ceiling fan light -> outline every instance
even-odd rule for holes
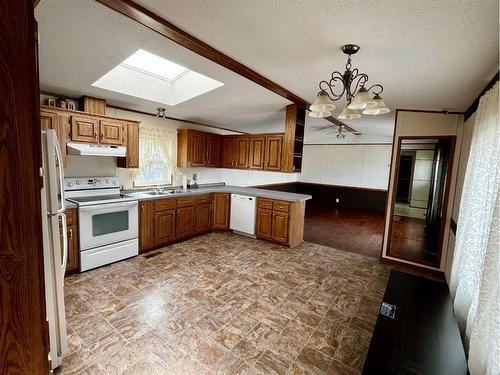
[[[332,114],[332,112],[328,111],[310,111],[309,113],[309,117],[318,118],[326,118],[331,116]]]
[[[368,91],[363,87],[361,87],[352,99],[348,106],[351,109],[361,110],[362,109],[373,107],[377,104],[375,100],[371,97]]]
[[[361,117],[361,113],[358,110],[352,109],[347,106],[343,109],[343,111],[339,114],[338,118],[343,120],[352,119],[357,119]]]
[[[309,108],[311,111],[318,112],[332,112],[336,108],[332,101],[326,92],[327,91],[321,90],[318,94],[314,101],[310,106]]]
[[[371,107],[363,109],[362,114],[367,115],[375,115],[384,114],[390,112],[390,110],[385,104],[382,99],[379,95],[375,95],[375,97],[373,98],[376,103],[375,107]]]

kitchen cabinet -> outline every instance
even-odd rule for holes
[[[221,161],[221,136],[217,135],[210,135],[210,133],[207,137],[207,158],[205,166],[210,167],[220,167]]]
[[[223,136],[223,163],[222,167],[226,168],[249,169],[249,164],[250,137],[248,136]]]
[[[257,237],[279,243],[290,247],[294,247],[303,241],[303,230],[305,211],[305,202],[288,202],[263,198],[257,198],[256,233]]]
[[[125,127],[124,137],[126,140],[126,145],[127,149],[126,156],[127,157],[117,158],[117,166],[123,168],[139,168],[139,123],[128,122]]]
[[[196,225],[196,221],[195,206],[187,206],[178,208],[177,207],[176,216],[176,239],[181,239],[189,237],[193,235],[196,231],[195,229]]]
[[[274,135],[272,136],[266,136],[265,141],[265,165],[264,169],[271,171],[281,171],[282,167],[282,152],[283,136],[279,135]]]
[[[213,193],[212,204],[213,217],[212,220],[212,228],[216,230],[229,230],[230,220],[230,193]]]
[[[250,140],[249,169],[256,169],[260,170],[264,169],[265,160],[266,142],[266,137],[262,136],[251,136]]]
[[[285,131],[283,143],[282,158],[282,172],[300,172],[302,167],[302,162],[305,126],[305,109],[299,107],[295,104],[291,104],[286,107],[285,122]]]
[[[68,244],[68,255],[65,273],[68,275],[72,273],[77,272],[79,268],[79,251],[78,230],[78,226],[77,219],[78,221],[77,209],[71,208],[65,211],[67,222],[66,232]],[[63,245],[62,233],[61,234],[61,249]]]
[[[40,111],[40,116],[41,128],[42,130],[53,129],[55,128],[57,120],[57,112],[43,110]]]
[[[99,142],[99,119],[91,117],[71,116],[71,140],[76,142],[97,143]]]
[[[123,146],[126,142],[124,135],[125,129],[125,125],[122,121],[109,119],[104,119],[99,121],[99,128],[100,132],[99,143],[103,144],[118,145]]]
[[[139,203],[139,251],[143,252],[148,250],[155,246],[155,238],[154,233],[155,227],[154,223],[155,203],[154,201],[143,201]]]
[[[196,206],[196,226],[195,230],[197,234],[206,232],[210,231],[211,227],[211,204],[204,203],[206,204],[200,204]]]
[[[163,211],[155,212],[154,217],[154,240],[155,245],[161,245],[166,244],[172,242],[176,239],[175,222],[176,224],[176,213],[175,209],[170,209]]]
[[[178,167],[184,168],[187,167],[218,167],[220,164],[220,135],[188,129],[178,129],[178,143],[177,147],[178,153],[177,161]]]

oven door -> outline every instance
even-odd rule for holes
[[[80,251],[82,251],[106,245],[136,238],[138,237],[138,201],[128,201],[126,202],[121,202],[79,207],[79,225]]]

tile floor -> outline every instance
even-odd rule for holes
[[[69,342],[69,352],[57,373],[64,374],[358,374],[361,370],[390,270],[373,259],[311,243],[304,243],[292,250],[266,242],[227,233],[211,233],[118,263],[66,278],[66,302]]]

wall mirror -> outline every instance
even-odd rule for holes
[[[455,142],[455,137],[403,137],[399,139],[396,171],[392,199],[388,251],[390,256],[431,266],[439,267],[441,256],[443,237],[446,219],[447,205]]]

